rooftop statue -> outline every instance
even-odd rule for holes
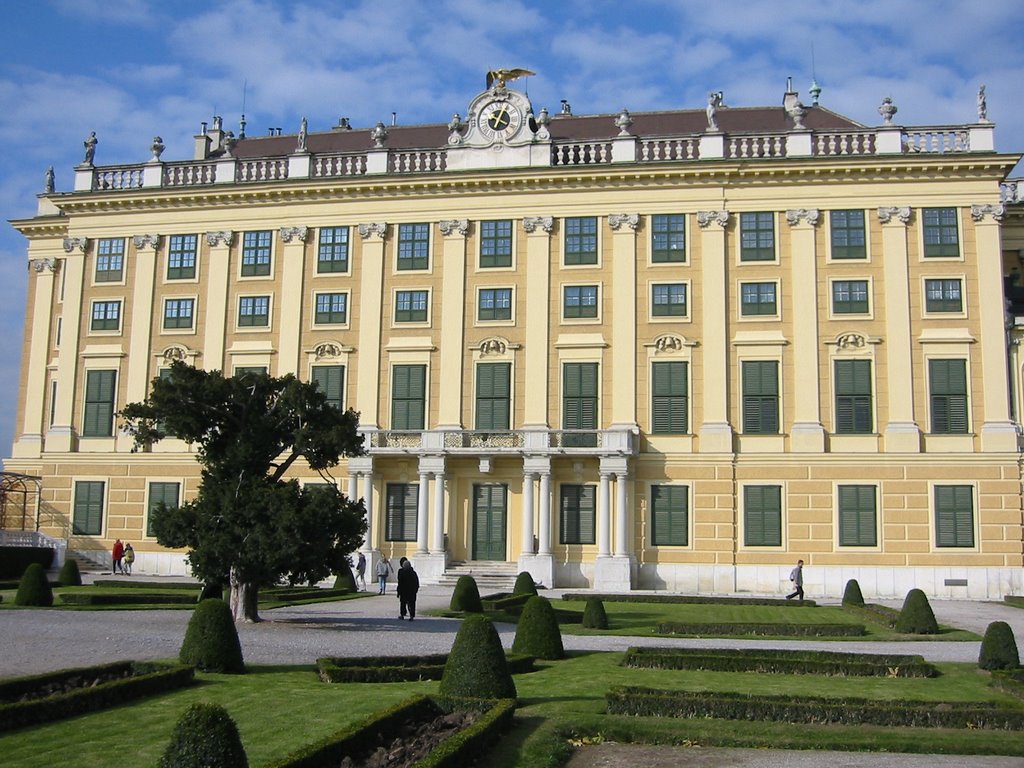
[[[85,165],[92,165],[94,159],[96,147],[98,140],[96,137],[96,132],[92,131],[87,139],[83,142],[85,149],[85,153],[83,163]]]
[[[512,69],[500,69],[488,71],[486,80],[487,88],[491,88],[495,83],[499,87],[504,87],[506,82],[517,79],[521,77],[535,75],[536,73],[527,69],[517,68]]]

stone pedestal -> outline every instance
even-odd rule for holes
[[[598,557],[595,562],[594,577],[594,582],[593,586],[595,590],[605,592],[627,592],[632,589],[633,577],[636,567],[636,562],[632,556],[611,556],[607,557]]]
[[[530,573],[535,583],[550,588],[555,587],[554,570],[554,560],[552,554],[524,554],[519,557],[518,566],[520,572],[525,571]]]

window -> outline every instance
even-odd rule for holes
[[[766,283],[741,283],[741,316],[769,316],[778,314],[776,295],[776,284],[772,282]]]
[[[319,235],[317,269],[317,273],[347,272],[349,256],[349,227],[337,227],[335,228],[320,228]]]
[[[90,328],[93,331],[117,331],[120,327],[120,321],[121,301],[98,301],[93,303],[92,308],[92,314]]]
[[[926,301],[925,306],[926,312],[933,313],[963,313],[962,290],[962,284],[960,279],[925,279],[925,286]]]
[[[117,371],[113,370],[89,370],[86,374],[86,383],[82,433],[82,437],[109,437],[113,435],[115,388]]]
[[[652,363],[652,434],[688,434],[688,363],[683,361],[670,361]]]
[[[958,234],[957,213],[956,208],[925,208],[923,212],[924,236],[924,257],[956,257],[960,255]]]
[[[840,485],[837,489],[839,546],[877,546],[877,540],[876,487],[871,485]]]
[[[427,269],[429,265],[429,224],[399,224],[398,247],[397,270],[403,270]]]
[[[767,212],[740,213],[741,261],[773,261],[775,257],[774,228],[774,214]]]
[[[781,486],[744,486],[744,546],[781,546]]]
[[[742,409],[743,432],[749,434],[779,434],[779,390],[778,373],[779,363],[775,361],[743,361],[741,366],[742,374]]]
[[[871,368],[871,362],[867,360],[835,361],[835,380],[836,402],[835,408],[836,432],[840,434],[868,434],[872,432],[873,422]]]
[[[410,365],[395,365],[393,371],[391,428],[395,430],[423,430],[425,426],[425,402],[426,366],[418,364]]]
[[[974,547],[974,539],[973,487],[968,485],[935,486],[935,531],[937,547]]]
[[[253,296],[251,297],[240,297],[239,302],[239,312],[238,323],[239,327],[269,327],[269,296]]]
[[[97,254],[95,282],[121,282],[123,278],[125,239],[99,239],[97,247]]]
[[[651,487],[651,516],[653,524],[653,545],[658,546],[688,546],[688,494],[689,490],[687,486],[655,485]]]
[[[595,284],[586,286],[564,286],[564,293],[563,317],[566,319],[597,318],[598,314],[598,288]]]
[[[428,292],[424,290],[398,291],[396,294],[395,323],[412,322],[425,322],[427,318],[427,312]]]
[[[685,262],[686,257],[685,246],[685,217],[681,215],[659,215],[653,215],[651,219],[652,237],[652,249],[651,262],[656,263],[672,263]]]
[[[268,374],[268,370],[266,366],[239,366],[234,368],[234,376],[237,378],[248,376],[265,376]]]
[[[152,519],[154,510],[162,504],[169,508],[175,508],[179,506],[180,483],[174,482],[150,482],[149,487],[149,494],[145,536],[151,537],[155,535],[152,528]]]
[[[184,299],[165,299],[164,306],[163,329],[192,329],[194,320],[194,310],[195,300],[191,298]]]
[[[832,282],[832,310],[834,314],[867,314],[869,311],[868,280],[838,280]]]
[[[478,321],[510,320],[512,316],[511,300],[512,288],[501,288],[499,289],[483,289],[479,290],[478,311]]]
[[[318,390],[326,395],[327,404],[339,410],[343,408],[345,377],[345,365],[325,365],[323,366],[312,366],[311,373],[311,380],[318,384]]]
[[[509,220],[481,221],[480,262],[480,268],[507,267],[512,267],[512,222]]]
[[[507,486],[503,484],[477,484],[473,483],[472,533],[472,559],[506,561],[507,495]]]
[[[572,217],[565,220],[565,242],[564,265],[590,265],[597,264],[597,217]]]
[[[511,363],[481,363],[476,366],[476,418],[475,429],[480,430],[508,430],[510,425]]]
[[[596,523],[596,487],[592,485],[561,485],[560,490],[560,544],[594,544]]]
[[[419,488],[419,483],[388,483],[386,487],[386,529],[385,538],[389,541],[416,541],[418,492]]]
[[[104,494],[104,481],[75,481],[75,488],[72,533],[78,535],[100,535],[102,531],[102,525]]]
[[[241,264],[241,273],[242,277],[255,276],[270,276],[271,241],[272,231],[264,231],[244,232]]]
[[[684,283],[677,284],[656,284],[652,286],[652,316],[657,317],[685,317],[687,313],[687,287]]]
[[[929,375],[931,423],[931,432],[937,434],[966,434],[968,430],[967,378],[966,369],[966,359],[931,359],[928,364]]]
[[[196,275],[196,262],[198,237],[194,235],[174,235],[169,238],[167,280],[184,279],[194,279]]]
[[[563,368],[563,430],[589,430],[591,432],[563,435],[563,445],[567,447],[597,447],[598,393],[598,363],[564,363]]]
[[[315,297],[315,311],[314,324],[343,324],[347,322],[347,293],[317,293]]]
[[[863,210],[840,210],[830,212],[832,259],[863,259],[867,257],[866,248],[865,219]]]

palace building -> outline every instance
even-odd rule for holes
[[[318,381],[338,407],[358,410],[367,454],[342,462],[334,476],[342,490],[367,502],[367,555],[409,556],[427,583],[471,566],[477,573],[529,571],[546,586],[720,593],[781,591],[797,558],[804,559],[807,594],[839,596],[848,578],[857,578],[866,597],[901,597],[913,586],[933,596],[991,598],[1024,591],[1019,332],[1014,320],[1024,234],[1021,198],[1008,176],[1020,157],[997,152],[982,92],[963,125],[910,127],[895,122],[896,104],[883,100],[879,126],[862,125],[815,103],[805,107],[790,86],[773,107],[727,106],[719,92],[692,110],[591,115],[539,109],[500,71],[448,124],[333,129],[254,137],[203,124],[192,160],[165,160],[159,137],[144,164],[98,167],[90,139],[71,191],[40,194],[37,216],[12,223],[26,237],[29,281],[15,443],[4,467],[34,487],[20,526],[103,562],[116,537],[135,544],[137,572],[185,573],[184,553],[161,548],[149,531],[148,509],[192,497],[200,477],[192,448],[172,439],[135,453],[116,416],[176,359],[229,374],[255,370]],[[295,469],[302,482],[323,483],[321,476]]]

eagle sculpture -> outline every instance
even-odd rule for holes
[[[486,79],[487,88],[491,88],[496,82],[498,87],[504,87],[507,81],[515,80],[521,77],[535,75],[536,73],[527,69],[517,68],[512,69],[500,69],[488,71]]]

